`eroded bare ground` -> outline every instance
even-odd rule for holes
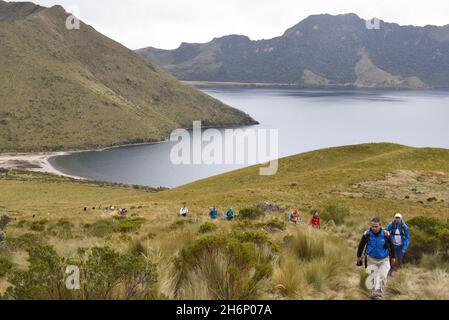
[[[449,176],[444,173],[438,172],[418,172],[407,170],[398,170],[388,174],[384,180],[372,181],[368,181],[356,184],[350,186],[349,190],[342,192],[345,196],[352,197],[377,198],[381,197],[402,200],[407,200],[415,202],[419,202],[425,204],[434,204],[439,203],[449,208]]]

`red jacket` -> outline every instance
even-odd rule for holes
[[[320,217],[318,216],[313,216],[309,224],[313,227],[316,228],[320,228]]]

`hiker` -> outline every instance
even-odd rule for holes
[[[362,253],[365,257],[365,268],[373,269],[373,285],[371,297],[372,300],[383,300],[383,294],[390,268],[390,261],[394,263],[395,259],[393,243],[390,237],[389,232],[381,227],[381,223],[379,218],[373,218],[371,221],[371,228],[364,232],[358,247],[357,254],[357,265],[359,266],[363,265]]]
[[[230,221],[231,219],[232,221],[234,217],[234,213],[233,208],[229,208],[226,213],[225,216],[226,219]]]
[[[408,227],[404,221],[401,212],[394,215],[394,220],[388,224],[387,229],[394,244],[395,258],[396,263],[390,265],[392,268],[390,274],[391,275],[401,267],[403,261],[403,257],[409,247],[410,242],[410,238],[409,231]]]
[[[290,221],[291,222],[295,224],[301,223],[300,215],[299,210],[297,207],[292,214],[291,212],[289,219]]]
[[[320,229],[320,216],[318,211],[315,211],[309,223],[309,225],[313,227],[314,228]]]
[[[211,208],[209,214],[210,214],[210,218],[214,220],[217,219],[218,213],[218,211],[216,207],[214,206],[215,207]]]
[[[187,216],[189,212],[188,207],[187,209],[186,205],[185,203],[181,209],[180,208],[179,214],[184,217],[188,217]]]

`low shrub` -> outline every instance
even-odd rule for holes
[[[265,214],[265,212],[259,208],[246,208],[239,211],[239,218],[244,219],[249,219],[249,220],[262,218]]]
[[[116,226],[116,224],[114,221],[106,219],[102,219],[97,221],[92,224],[88,225],[89,224],[85,224],[84,227],[89,234],[93,236],[98,238],[102,238],[113,233]]]
[[[449,260],[449,225],[436,218],[430,217],[419,216],[413,218],[408,221],[409,230],[411,238],[409,251],[405,257],[407,260],[416,262],[420,260],[424,254],[431,255],[437,255],[445,260]]]
[[[22,249],[26,250],[36,246],[42,245],[44,241],[43,237],[41,235],[32,233],[26,233],[14,238],[11,237],[7,240],[10,247],[16,250]]]
[[[326,206],[322,213],[321,214],[321,218],[325,221],[333,221],[336,225],[340,225],[344,223],[346,218],[350,215],[350,209],[344,207],[337,204],[331,204],[327,206]]]
[[[201,225],[199,229],[199,233],[203,234],[207,233],[212,232],[218,229],[217,225],[211,222],[205,222],[205,223]]]
[[[101,300],[112,299],[146,299],[151,298],[153,286],[157,281],[156,265],[141,256],[129,253],[121,254],[109,247],[96,247],[92,249],[88,259],[81,264],[82,294],[84,299],[97,299]]]
[[[59,299],[66,299],[71,296],[69,292],[65,287],[63,279],[64,279],[65,264],[63,259],[60,258],[52,247],[46,246],[33,247],[28,250],[29,258],[29,267],[27,271],[17,271],[13,273],[8,277],[8,281],[12,286],[6,290],[6,296],[18,300],[36,300]]]
[[[123,233],[128,233],[133,232],[138,230],[146,220],[146,219],[139,217],[133,218],[135,217],[131,218],[128,218],[120,220],[120,221],[116,228],[116,231]]]
[[[29,228],[30,230],[40,232],[45,230],[45,227],[48,222],[48,220],[46,219],[42,219],[40,220],[31,222],[29,225]]]
[[[29,249],[29,267],[27,271],[16,271],[8,277],[8,281],[12,286],[6,290],[6,297],[20,300],[31,299],[35,300],[56,299],[93,299],[97,300],[116,299],[149,299],[155,295],[154,286],[157,281],[156,265],[144,257],[128,253],[122,254],[108,247],[93,247],[89,253],[83,252],[88,256],[81,260],[70,260],[59,257],[53,248],[49,246],[40,246]],[[80,273],[80,290],[68,290],[65,285],[65,271],[67,265],[75,265],[79,267]]]
[[[0,256],[0,278],[5,276],[10,272],[13,267],[13,263],[11,261],[9,256],[7,255],[4,255]]]

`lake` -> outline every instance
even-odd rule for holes
[[[203,91],[229,105],[239,109],[249,114],[261,124],[254,129],[277,129],[279,140],[279,157],[287,156],[327,147],[373,142],[390,142],[419,147],[436,147],[449,148],[449,92],[431,91],[384,91],[352,90],[313,90],[208,88]],[[98,180],[150,186],[174,187],[246,166],[245,164],[233,165],[229,164],[211,165],[204,164],[174,165],[170,160],[170,153],[176,142],[166,142],[158,144],[121,147],[99,151],[90,151],[51,158],[50,163],[57,169],[65,174]]]

